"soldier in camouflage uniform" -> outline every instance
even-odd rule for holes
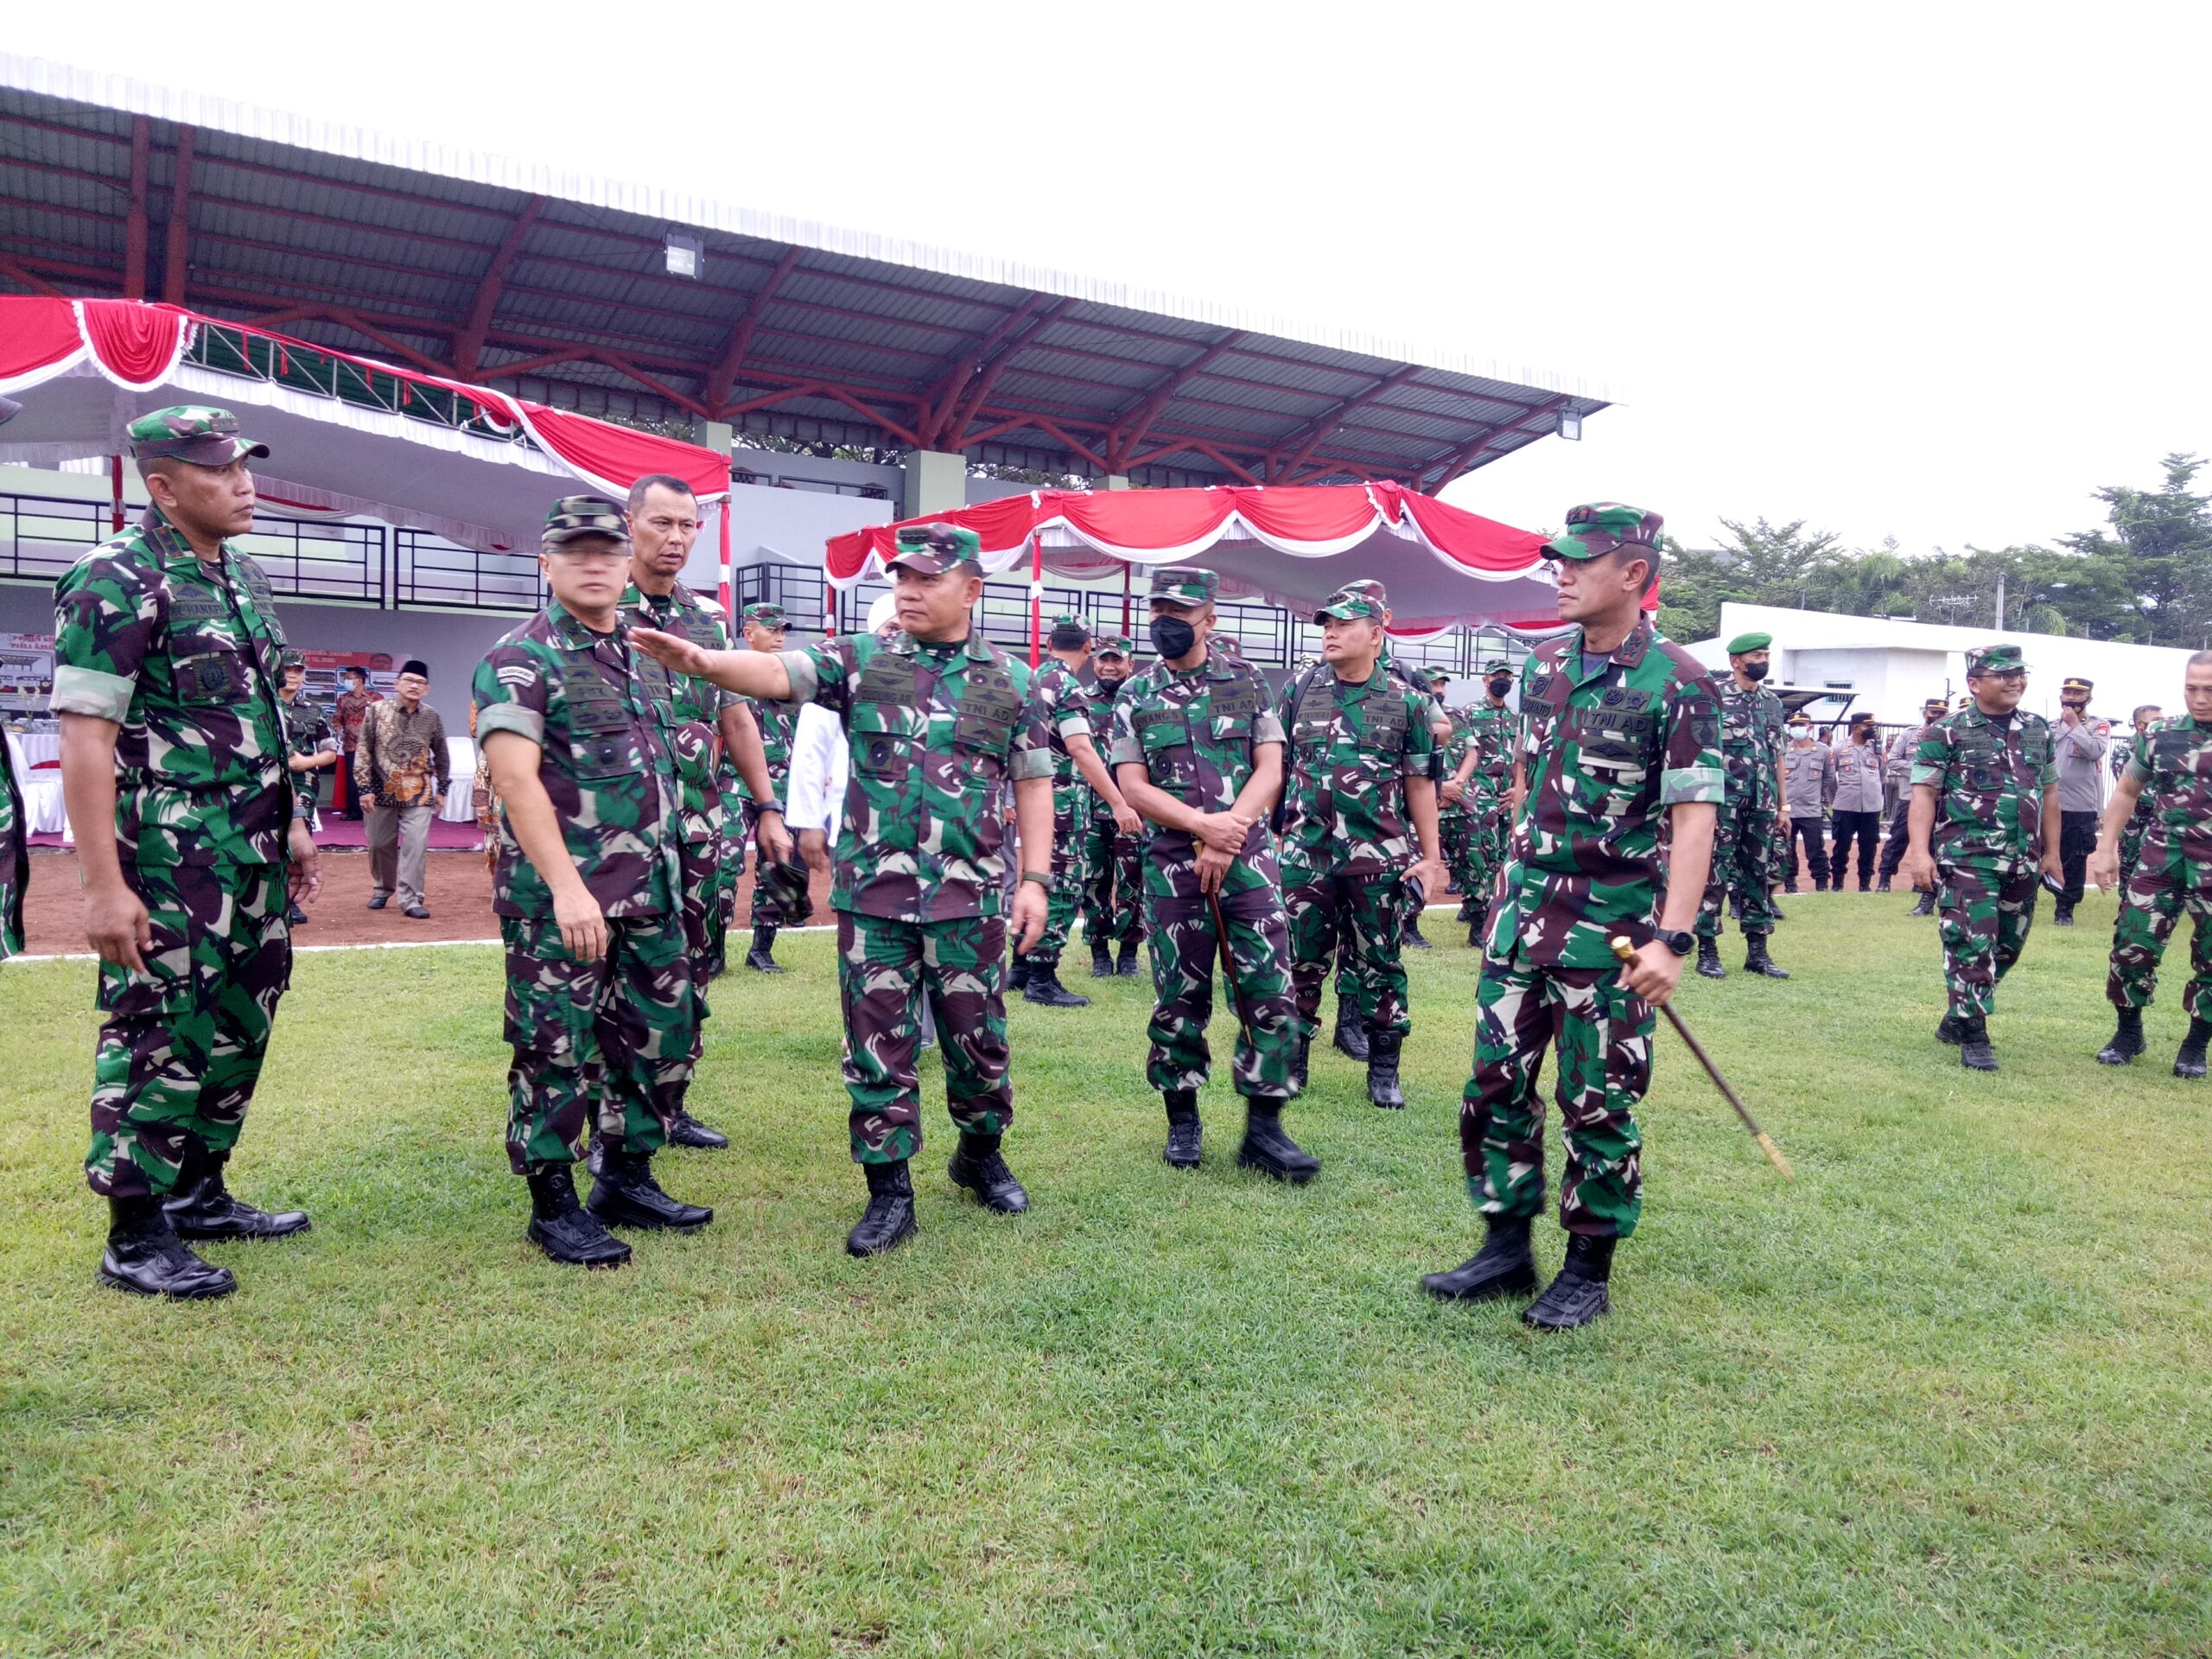
[[[812,914],[808,875],[782,823],[798,712],[795,706],[756,699],[737,700],[757,726],[767,787],[755,780],[741,783],[744,831],[755,846],[754,883],[751,910],[752,938],[745,961],[749,969],[771,975],[784,971],[772,957],[773,938],[780,927],[803,925]],[[745,606],[741,617],[746,647],[759,653],[777,654],[785,650],[788,619],[779,606],[764,602]]]
[[[671,835],[679,860],[679,906],[696,1014],[690,1063],[696,1071],[708,1007],[704,990],[723,954],[726,913],[721,890],[741,852],[733,860],[717,779],[725,748],[744,764],[749,753],[741,737],[752,716],[737,701],[711,683],[661,671],[655,664],[645,677],[656,696],[656,714],[668,735],[679,798]],[[726,649],[729,640],[721,606],[689,588],[679,578],[701,529],[696,499],[688,485],[669,475],[655,474],[639,480],[629,493],[626,518],[631,538],[628,582],[620,601],[624,617],[639,626],[681,634],[706,649]],[[668,1141],[680,1147],[717,1151],[728,1147],[728,1138],[699,1121],[680,1103],[668,1127]],[[769,776],[754,742],[748,757],[765,793]],[[781,808],[770,806],[771,832],[781,830]]]
[[[0,739],[0,960],[21,953],[23,948],[23,906],[29,882],[28,820],[19,785],[14,772],[12,753]]]
[[[1489,1227],[1484,1249],[1457,1269],[1426,1276],[1423,1286],[1441,1299],[1477,1300],[1525,1294],[1538,1284],[1529,1230],[1544,1198],[1543,1144],[1536,1087],[1545,1046],[1555,1048],[1565,1158],[1559,1216],[1570,1237],[1563,1271],[1522,1315],[1536,1329],[1573,1328],[1606,1312],[1614,1244],[1632,1233],[1641,1215],[1640,1135],[1633,1115],[1649,1084],[1655,1007],[1673,995],[1689,952],[1715,816],[1725,786],[1716,692],[1700,664],[1656,632],[1639,607],[1658,556],[1660,516],[1611,502],[1574,507],[1547,556],[1559,561],[1560,615],[1580,627],[1539,645],[1522,668],[1515,787],[1524,791],[1508,862],[1499,875],[1478,992],[1474,1067],[1463,1102],[1461,1141],[1468,1191]],[[1673,875],[1655,928],[1655,884],[1661,815],[1668,814]],[[1611,950],[1617,934],[1641,947],[1624,969]]]
[[[529,1184],[533,1208],[527,1235],[555,1262],[596,1268],[620,1265],[631,1253],[607,1225],[691,1231],[712,1221],[712,1210],[674,1200],[655,1181],[650,1164],[680,1113],[697,1052],[697,1014],[683,911],[677,750],[704,739],[677,724],[677,693],[662,666],[632,650],[622,619],[631,548],[622,505],[582,495],[555,503],[542,536],[541,562],[552,601],[494,645],[474,674],[478,732],[503,809],[493,898],[506,955],[505,1034],[513,1049],[506,1141],[512,1168]],[[571,1168],[588,1123],[597,1127],[599,1173],[587,1207],[577,1204]]]
[[[1456,787],[1460,793],[1453,815],[1465,824],[1462,861],[1457,872],[1464,899],[1459,918],[1469,924],[1468,944],[1481,949],[1486,938],[1491,889],[1503,861],[1510,808],[1510,781],[1516,719],[1504,700],[1512,685],[1510,665],[1502,659],[1483,664],[1485,699],[1463,713],[1455,773],[1446,789]]]
[[[291,961],[286,899],[310,902],[320,886],[315,845],[288,767],[286,728],[276,687],[285,639],[264,572],[226,540],[251,531],[256,497],[248,461],[269,451],[238,436],[235,416],[220,409],[181,405],[138,417],[127,430],[151,504],[142,521],[83,557],[58,583],[54,710],[60,716],[67,808],[83,874],[87,941],[101,961],[88,1184],[110,1201],[111,1224],[99,1279],[124,1291],[197,1299],[234,1290],[233,1274],[201,1261],[185,1240],[283,1236],[308,1228],[304,1212],[265,1213],[232,1197],[223,1177],[256,1085]]]
[[[1727,645],[1732,676],[1719,688],[1723,727],[1722,744],[1729,779],[1696,930],[1699,938],[1697,972],[1709,978],[1726,977],[1716,948],[1724,899],[1731,899],[1746,939],[1745,971],[1783,980],[1789,975],[1771,960],[1767,942],[1777,918],[1771,894],[1779,879],[1785,809],[1782,773],[1785,721],[1782,700],[1761,683],[1769,671],[1770,634],[1749,632]]]
[[[836,909],[852,1154],[867,1173],[871,1202],[846,1243],[855,1256],[891,1249],[916,1230],[909,1161],[922,1146],[917,1057],[921,998],[931,1003],[945,1067],[948,1109],[961,1135],[948,1174],[995,1212],[1020,1213],[1029,1201],[1001,1154],[1001,1139],[1014,1114],[1001,987],[1008,925],[1002,916],[1002,827],[995,807],[1001,781],[1012,780],[1024,864],[1013,906],[1017,950],[1033,947],[1045,927],[1050,878],[1052,753],[1046,720],[1030,691],[1028,668],[993,647],[972,625],[982,586],[975,531],[943,523],[899,527],[891,565],[898,621],[875,634],[835,637],[805,651],[707,653],[671,635],[644,634],[639,641],[674,669],[705,676],[743,696],[823,706],[844,719],[851,762],[830,903]]]
[[[2123,898],[2133,877],[2156,811],[2150,800],[2139,793],[2135,810],[2123,828],[2119,841],[2119,884]],[[2133,741],[2120,741],[2111,745],[2110,761],[2115,785],[2124,777],[2127,765],[2135,752]],[[2133,711],[2133,732],[2139,737],[2161,719],[2163,711],[2156,705],[2139,705]]]
[[[1293,1068],[1295,1031],[1281,879],[1265,821],[1281,788],[1283,733],[1259,673],[1240,659],[1209,649],[1219,579],[1211,570],[1164,566],[1151,577],[1149,633],[1160,661],[1134,677],[1117,702],[1111,755],[1123,796],[1150,826],[1146,840],[1146,917],[1155,988],[1147,1080],[1163,1094],[1169,1126],[1165,1160],[1175,1168],[1196,1168],[1203,1154],[1197,1091],[1206,1082],[1211,1055],[1205,1034],[1224,929],[1239,1028],[1231,1073],[1248,1114],[1238,1164],[1296,1184],[1310,1180],[1320,1166],[1282,1130],[1281,1108],[1297,1091]]]
[[[1429,698],[1395,686],[1380,669],[1382,604],[1371,594],[1339,592],[1313,619],[1324,635],[1324,664],[1287,685],[1275,715],[1287,738],[1287,771],[1279,816],[1281,876],[1298,1018],[1293,1091],[1302,1091],[1324,985],[1339,946],[1338,918],[1343,918],[1370,1053],[1367,1085],[1371,1104],[1403,1108],[1398,1056],[1411,1028],[1401,952],[1409,884],[1425,869],[1440,877]]]
[[[1886,891],[1897,874],[1910,842],[1910,823],[1912,796],[1909,772],[1927,728],[1943,719],[1950,710],[1944,698],[1938,696],[1923,699],[1922,726],[1903,731],[1891,743],[1889,765],[1895,765],[1901,756],[1904,765],[1902,796],[1893,811],[1879,859],[1879,889]],[[1935,914],[1935,894],[1932,887],[1922,890],[1914,906],[1905,913],[1913,917]]]
[[[2033,923],[2039,870],[2062,881],[2056,754],[2048,721],[2017,709],[2028,678],[2018,645],[1999,643],[1969,654],[1967,674],[1974,704],[1925,729],[1915,761],[1909,850],[1899,869],[1907,880],[1936,887],[1948,1009],[1936,1033],[1941,1040],[1960,1046],[1963,1066],[1993,1072],[1998,1062],[1985,1025],[1997,984],[2018,959]]]
[[[301,701],[300,693],[305,679],[305,664],[298,653],[286,652],[280,669],[279,698],[286,734],[288,766],[302,812],[314,829],[321,804],[321,775],[335,768],[340,758],[340,745],[327,718],[315,704]],[[307,924],[308,915],[295,902],[288,902],[288,923],[295,927]]]
[[[1141,936],[1141,822],[1128,806],[1094,790],[1090,793],[1084,843],[1085,886],[1083,928],[1091,948],[1093,978],[1137,975],[1137,947]],[[1089,717],[1095,742],[1110,741],[1114,706],[1133,671],[1135,643],[1128,635],[1113,635],[1098,641],[1093,664],[1095,683],[1089,696]],[[1118,962],[1112,952],[1118,941]]]
[[[2134,736],[2131,755],[2106,812],[2086,879],[2102,888],[2121,880],[2121,840],[2148,808],[2148,824],[2134,869],[2126,880],[2110,957],[2107,995],[2117,1011],[2116,1035],[2096,1057],[2104,1065],[2126,1065],[2144,1051],[2143,1010],[2151,1004],[2165,947],[2183,912],[2192,917],[2191,976],[2183,1002],[2190,1023],[2172,1068],[2176,1077],[2196,1080],[2207,1077],[2207,1044],[2212,1038],[2212,651],[2193,653],[2185,668],[2185,716],[2154,723]]]

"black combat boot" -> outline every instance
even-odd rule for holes
[[[2073,907],[2062,902],[2054,906],[2053,921],[2054,926],[2070,927],[2075,925]]]
[[[1137,976],[1141,971],[1138,957],[1138,941],[1129,938],[1122,944],[1119,953],[1116,971],[1119,976]]]
[[[305,925],[309,919],[306,912],[296,902],[290,902],[288,906],[287,918],[289,925],[295,926]]]
[[[2108,1065],[2126,1065],[2145,1050],[2141,1009],[2124,1007],[2117,1009],[2117,1028],[2111,1040],[2095,1057],[2100,1064]]]
[[[526,1177],[531,1198],[531,1217],[525,1234],[554,1262],[594,1268],[619,1267],[629,1262],[631,1246],[610,1235],[599,1219],[578,1204],[569,1165],[545,1165]]]
[[[1982,1016],[1971,1016],[1958,1021],[1962,1067],[1993,1073],[1999,1069],[1994,1049],[1986,1032],[1986,1019]]]
[[[1005,988],[1009,993],[1024,991],[1033,970],[1032,964],[1027,957],[1017,957],[1013,959],[1005,976]]]
[[[668,1141],[671,1145],[691,1149],[709,1150],[726,1149],[730,1144],[728,1137],[707,1126],[687,1111],[679,1111],[668,1131]]]
[[[1954,1046],[1961,1046],[1964,1039],[1965,1023],[1954,1014],[1947,1012],[1940,1022],[1935,1034],[1939,1042]]]
[[[1175,1169],[1195,1169],[1200,1166],[1204,1134],[1195,1091],[1187,1090],[1165,1091],[1163,1096],[1168,1127],[1163,1161]]]
[[[1696,970],[1700,976],[1715,980],[1726,978],[1726,971],[1719,958],[1716,937],[1700,937],[1698,943]]]
[[[2172,1074],[2180,1078],[2202,1079],[2207,1076],[2207,1053],[2208,1039],[2212,1039],[2212,1021],[2193,1017],[2183,1044],[2177,1052]]]
[[[1091,976],[1095,979],[1115,977],[1116,971],[1109,943],[1103,938],[1091,943]]]
[[[862,1166],[870,1195],[867,1209],[846,1240],[847,1253],[860,1258],[886,1253],[918,1232],[908,1162],[902,1160],[894,1162],[867,1163]]]
[[[757,925],[753,927],[751,944],[745,959],[746,965],[755,971],[770,974],[779,974],[785,970],[772,957],[772,945],[778,929],[772,925]]]
[[[1432,1294],[1442,1300],[1476,1301],[1531,1294],[1538,1288],[1537,1271],[1530,1241],[1531,1222],[1528,1217],[1488,1216],[1486,1242],[1478,1253],[1455,1269],[1424,1275],[1421,1283]]]
[[[1783,981],[1789,977],[1789,972],[1772,961],[1768,950],[1768,935],[1761,931],[1746,934],[1745,971]]]
[[[1236,1159],[1239,1166],[1255,1168],[1274,1179],[1300,1185],[1311,1180],[1319,1169],[1319,1160],[1303,1150],[1284,1130],[1280,1122],[1281,1101],[1247,1098],[1247,1129]]]
[[[1473,919],[1476,900],[1471,893],[1463,897],[1463,900],[1456,917],[1457,920],[1463,923],[1470,922]]]
[[[229,1154],[188,1153],[181,1166],[178,1185],[163,1206],[169,1224],[180,1238],[188,1240],[264,1239],[286,1236],[309,1230],[309,1217],[304,1211],[267,1212],[236,1198],[226,1188],[223,1173]]]
[[[1433,945],[1422,934],[1420,928],[1421,910],[1410,908],[1406,912],[1402,935],[1402,944],[1405,948],[1432,949]]]
[[[1886,893],[1891,891],[1891,877],[1886,874],[1879,877],[1876,890],[1880,893]]]
[[[709,1224],[715,1217],[711,1208],[680,1203],[664,1192],[652,1175],[650,1156],[620,1151],[611,1143],[603,1145],[599,1174],[586,1207],[606,1224],[691,1232]]]
[[[1294,1039],[1291,1070],[1294,1096],[1303,1094],[1308,1085],[1310,1056],[1313,1032],[1304,1029],[1301,1020],[1300,1033]]]
[[[1337,1015],[1332,1038],[1332,1046],[1349,1058],[1363,1064],[1370,1058],[1369,1042],[1363,1022],[1355,1008],[1349,1012],[1343,998],[1339,997],[1337,1003]]]
[[[1484,950],[1486,946],[1489,918],[1487,904],[1484,903],[1473,906],[1469,920],[1468,944],[1471,949]]]
[[[231,1294],[238,1287],[232,1272],[203,1262],[180,1239],[158,1197],[111,1198],[111,1230],[97,1274],[100,1283],[132,1294],[183,1299],[207,1299]]]
[[[1909,916],[1927,916],[1936,913],[1936,895],[1932,889],[1921,890],[1916,906],[1905,913]]]
[[[1058,979],[1057,963],[1038,963],[1032,966],[1022,989],[1024,1001],[1041,1006],[1067,1008],[1090,1007],[1090,998],[1069,991]]]
[[[1025,1190],[1010,1172],[1001,1155],[1000,1135],[963,1132],[947,1171],[951,1181],[973,1193],[985,1208],[1001,1214],[1019,1214],[1029,1210],[1029,1198]]]
[[[1587,1325],[1609,1311],[1609,1276],[1616,1241],[1615,1237],[1572,1235],[1561,1271],[1548,1287],[1522,1314],[1523,1324],[1540,1331],[1573,1330]]]
[[[1379,1109],[1402,1109],[1407,1105],[1399,1078],[1399,1061],[1403,1039],[1400,1033],[1370,1029],[1369,1035],[1370,1056],[1367,1076],[1367,1093],[1371,1104]]]

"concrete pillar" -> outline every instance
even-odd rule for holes
[[[1095,487],[1109,491],[1126,491],[1134,487],[1128,475],[1109,474],[1097,480]]]
[[[730,423],[713,421],[702,421],[695,427],[694,443],[726,456],[732,454],[734,442],[734,429]]]
[[[966,503],[966,462],[960,454],[920,450],[909,451],[905,463],[905,482],[901,516],[907,518],[964,508]]]

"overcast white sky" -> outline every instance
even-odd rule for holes
[[[169,3],[99,8],[27,8],[10,19],[10,49],[269,105],[693,191],[728,201],[1205,296],[1590,378],[1623,401],[1589,421],[1579,446],[1549,439],[1453,486],[1459,504],[1529,527],[1552,526],[1571,502],[1609,496],[1656,508],[1693,543],[1717,534],[1719,518],[1805,518],[1866,546],[1894,534],[1907,550],[2049,539],[2097,521],[2096,485],[2152,481],[2168,449],[2212,450],[2212,330],[2205,327],[2204,83],[2212,7],[2195,5],[1416,5],[780,6],[630,1],[619,8],[381,5],[188,18]]]

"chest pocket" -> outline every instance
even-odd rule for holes
[[[243,697],[248,690],[246,664],[242,650],[226,626],[230,620],[228,607],[221,597],[198,588],[181,586],[172,591],[169,613],[174,683],[180,701],[197,705],[233,702]]]
[[[1007,671],[995,664],[970,662],[954,728],[955,747],[1004,757],[1012,745],[1014,722],[1021,709],[1021,699]]]
[[[2154,787],[2167,791],[2202,775],[2204,770],[2202,754],[2192,734],[2188,729],[2158,732],[2152,740],[2151,760]]]
[[[246,694],[247,685],[244,658],[235,648],[226,645],[175,659],[173,669],[177,695],[181,702],[194,705],[233,704]]]
[[[1251,723],[1262,709],[1259,689],[1247,679],[1211,683],[1205,700],[1211,733],[1217,741],[1237,742],[1249,740]]]
[[[870,703],[912,709],[917,704],[918,694],[918,665],[912,658],[885,651],[872,657],[863,670],[853,696],[855,703]]]
[[[1185,711],[1177,708],[1141,710],[1133,715],[1132,725],[1144,754],[1149,780],[1165,786],[1185,786],[1193,781],[1194,764],[1190,747],[1190,724]]]
[[[686,612],[683,616],[681,627],[677,631],[691,642],[709,650],[720,649],[721,643],[715,626],[710,619],[695,613]]]
[[[592,670],[572,668],[563,674],[561,684],[563,718],[569,736],[570,760],[575,776],[581,781],[597,781],[645,770],[644,758],[636,748],[629,711],[620,690]]]
[[[1332,737],[1336,715],[1335,699],[1325,682],[1308,685],[1301,693],[1294,708],[1293,741],[1300,749],[1310,750],[1326,747]]]
[[[1408,722],[1404,702],[1394,697],[1378,702],[1370,702],[1365,710],[1365,723],[1359,744],[1363,751],[1384,755],[1402,754],[1407,746]]]
[[[1604,710],[1576,711],[1570,721],[1584,763],[1615,772],[1629,769],[1647,770],[1654,721],[1651,715]]]

